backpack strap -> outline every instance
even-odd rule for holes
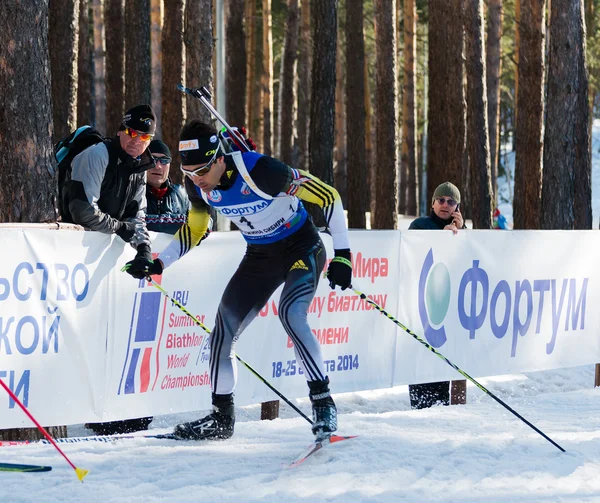
[[[108,162],[108,166],[116,165],[118,161],[118,150],[113,143],[115,142],[114,138],[106,138],[103,142],[107,150],[109,158]]]
[[[249,172],[243,160],[242,153],[237,151],[228,154],[234,162],[238,171],[250,189],[257,195],[262,198],[266,200],[272,200],[273,196],[270,195],[263,191],[259,188],[251,177]]]

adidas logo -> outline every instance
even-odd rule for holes
[[[297,260],[290,269],[290,271],[297,269],[309,270],[308,268],[302,260]]]

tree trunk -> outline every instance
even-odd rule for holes
[[[150,0],[125,0],[125,109],[141,104],[150,104],[152,99],[151,92],[151,68],[150,5]]]
[[[498,168],[499,136],[500,79],[501,71],[501,44],[503,17],[503,0],[488,0],[488,7],[487,31],[486,50],[486,76],[488,107],[488,122],[490,149],[490,159],[492,186],[494,197],[494,206],[498,205],[498,188],[497,184]]]
[[[3,14],[0,18],[0,40],[2,67],[0,74],[0,86],[3,104],[0,108],[0,123],[2,127],[0,146],[0,157],[3,167],[0,171],[0,222],[48,222],[56,220],[55,200],[57,195],[57,182],[55,174],[55,163],[50,135],[52,131],[52,112],[51,89],[48,53],[48,2],[41,0],[30,0],[26,2],[8,0],[3,3]],[[13,46],[13,50],[5,49]]]
[[[301,0],[301,18],[299,48],[298,64],[297,107],[297,146],[295,150],[297,151],[297,161],[293,164],[300,169],[307,171],[309,170],[310,157],[309,152],[309,140],[311,99],[312,77],[312,49],[310,0]]]
[[[446,180],[455,183],[464,194],[466,188],[462,179],[462,168],[466,142],[465,129],[465,113],[466,107],[463,80],[463,50],[464,44],[463,27],[462,0],[429,0],[429,95],[427,162],[427,204],[430,204],[435,188]]]
[[[186,57],[186,87],[197,87],[204,86],[212,93],[214,80],[212,58],[214,47],[212,27],[213,23],[212,4],[211,0],[186,1],[185,14],[184,38]],[[205,108],[198,99],[186,95],[186,121],[197,119],[207,122],[211,121],[210,113]]]
[[[295,106],[294,86],[296,79],[296,68],[298,45],[299,11],[298,4],[298,0],[288,0],[287,9],[287,17],[284,40],[284,45],[281,65],[279,91],[279,118],[277,154],[280,160],[290,165],[293,165],[292,149],[294,136],[294,114]]]
[[[57,220],[55,202],[57,194],[56,168],[51,141],[52,121],[50,66],[48,51],[48,2],[44,0],[29,0],[25,2],[14,0],[3,1],[3,14],[0,18],[0,58],[2,65],[0,80],[3,104],[0,108],[0,155],[3,167],[0,171],[0,222],[48,222]],[[35,440],[42,437],[36,428],[19,428],[0,431],[0,440]],[[66,426],[52,428],[50,433],[58,437],[66,437]]]
[[[262,41],[262,48],[263,52],[262,57],[261,90],[262,139],[261,137],[262,153],[268,155],[272,155],[273,151],[273,61],[272,54],[273,50],[272,35],[272,25],[271,0],[262,0],[262,26],[263,30]]]
[[[94,46],[93,51],[94,78],[95,126],[100,132],[106,133],[106,98],[105,65],[106,61],[104,39],[105,41],[104,18],[104,0],[93,0],[93,42]]]
[[[569,0],[551,0],[550,41],[546,130],[544,141],[544,163],[542,197],[542,229],[591,229],[592,222],[591,201],[591,160],[589,142],[588,80],[586,71],[585,32],[582,3]]]
[[[376,137],[381,139],[375,151],[376,181],[376,202],[371,221],[371,228],[376,229],[395,229],[397,219],[396,189],[397,151],[398,140],[397,127],[397,97],[396,56],[396,15],[395,0],[375,0],[376,23],[375,30],[376,56],[376,88],[375,92],[376,108]]]
[[[337,0],[320,0],[311,5],[311,19],[314,29],[314,50],[312,68],[312,84],[310,110],[310,126],[309,145],[310,171],[325,183],[333,186],[333,156],[334,138],[336,67],[337,23]],[[324,218],[320,210],[309,208],[317,227],[325,224]]]
[[[164,14],[163,4],[163,0],[151,0],[151,67],[152,77],[151,104],[156,116],[162,118],[162,55],[163,51],[162,46],[163,15]],[[161,118],[156,125],[156,136],[162,138],[162,128],[163,122]],[[173,180],[180,180],[181,172],[177,169],[177,176]],[[184,55],[182,42],[178,50]],[[182,21],[179,28],[181,33],[183,29],[183,22]],[[182,40],[182,34],[180,33],[178,37]],[[174,162],[171,167],[179,165]],[[170,145],[171,150],[174,147]],[[183,79],[178,82],[183,82]]]
[[[346,122],[352,125],[352,134],[350,139],[347,143],[347,183],[348,203],[346,208],[348,213],[348,227],[366,229],[366,213],[368,206],[368,197],[369,187],[367,183],[367,172],[366,132],[365,81],[364,75],[365,61],[363,18],[363,2],[350,2],[346,3]]]
[[[226,0],[225,50],[227,57],[227,64],[225,69],[226,105],[227,119],[230,124],[238,127],[247,126],[245,113],[246,79],[246,54],[244,24],[244,0]]]
[[[312,4],[311,19],[314,29],[312,73],[312,81],[310,115],[309,153],[310,159],[310,171],[327,184],[333,185],[333,155],[334,137],[336,66],[337,30],[337,0],[323,0]]]
[[[256,0],[246,0],[245,9],[246,37],[246,86],[245,90],[246,94],[246,118],[247,122],[245,125],[250,133],[258,140],[256,133],[258,131],[256,108],[256,84],[255,86],[256,77]]]
[[[122,0],[105,0],[105,15],[104,26],[109,27],[106,32],[106,135],[113,135],[121,125],[125,109],[125,67],[124,48],[125,40],[124,29],[125,31],[124,10]]]
[[[545,50],[545,0],[524,0],[520,7],[519,36],[518,94],[516,101],[516,112],[517,120],[515,130],[515,177],[513,215],[515,229],[540,229],[541,209],[543,145],[544,96]]]
[[[163,59],[162,66],[162,139],[170,148],[173,160],[170,169],[170,177],[176,182],[181,183],[180,161],[178,151],[179,133],[184,122],[184,94],[176,86],[184,81],[184,47],[183,40],[184,18],[184,0],[164,0],[164,26],[162,32],[162,52],[168,56]]]
[[[365,88],[365,139],[366,143],[365,152],[365,159],[368,164],[367,171],[367,207],[370,212],[370,225],[373,221],[374,209],[376,201],[376,178],[377,178],[373,140],[374,136],[373,113],[373,108],[371,99],[369,67],[369,62],[365,59],[365,63],[363,71],[363,77]]]
[[[79,16],[79,0],[52,0],[49,4],[49,14],[48,47],[50,58],[52,94],[52,104],[54,128],[54,133],[52,139],[54,143],[67,136],[76,128],[77,118],[77,72],[78,50]]]
[[[77,117],[76,126],[95,123],[94,116],[95,109],[93,91],[93,68],[92,27],[90,19],[91,0],[80,0],[79,13],[79,33],[78,56],[78,74],[77,97]]]
[[[416,136],[416,116],[417,112],[415,100],[416,82],[416,0],[404,0],[404,67],[403,90],[402,137],[401,162],[401,178],[405,184],[401,189],[405,199],[405,205],[400,209],[405,214],[418,216],[419,187],[417,173]]]
[[[344,43],[342,35],[342,30],[338,30],[337,38],[336,73],[335,108],[334,149],[334,165],[333,169],[334,183],[345,209],[347,205],[347,185],[346,156],[346,119],[344,111],[345,84],[344,67],[344,53],[343,51]]]
[[[492,195],[487,112],[487,99],[484,52],[483,47],[483,5],[482,0],[467,0],[465,4],[466,67],[467,83],[467,136],[469,171],[471,179],[470,187],[472,219],[474,229],[492,229]]]

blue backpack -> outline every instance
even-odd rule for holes
[[[85,125],[80,127],[65,138],[61,140],[54,146],[54,150],[58,171],[58,192],[59,190],[58,205],[59,213],[63,222],[73,222],[68,207],[66,190],[66,185],[71,179],[71,161],[81,152],[91,146],[106,140],[106,138],[94,128],[88,125]]]

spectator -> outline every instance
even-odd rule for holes
[[[493,229],[500,230],[507,230],[509,229],[507,221],[503,214],[501,214],[500,209],[496,208],[493,213],[493,226],[492,224]]]
[[[156,117],[150,105],[137,105],[127,111],[116,136],[87,148],[73,159],[71,175],[59,189],[73,223],[79,224],[89,229],[109,234],[113,233],[138,250],[134,262],[142,264],[152,262],[150,242],[145,220],[146,199],[145,194],[145,172],[154,168],[154,161],[147,150],[156,129]],[[102,423],[90,423],[85,425],[101,435],[130,432],[147,429],[152,417]]]
[[[450,230],[457,235],[459,229],[466,228],[460,210],[460,190],[450,182],[444,182],[435,189],[432,201],[432,209],[428,216],[418,218],[410,224],[409,230]],[[411,408],[416,409],[428,408],[434,405],[450,405],[450,381],[437,382],[409,385],[409,392]],[[466,403],[466,380],[452,381],[453,389],[459,397],[456,403]]]
[[[170,168],[172,157],[168,146],[160,140],[154,138],[149,145],[149,151],[157,164],[147,172],[147,183],[146,194],[147,202],[146,221],[148,230],[174,235],[187,220],[187,215],[190,208],[190,202],[184,188],[180,185],[172,183],[169,178]]]

